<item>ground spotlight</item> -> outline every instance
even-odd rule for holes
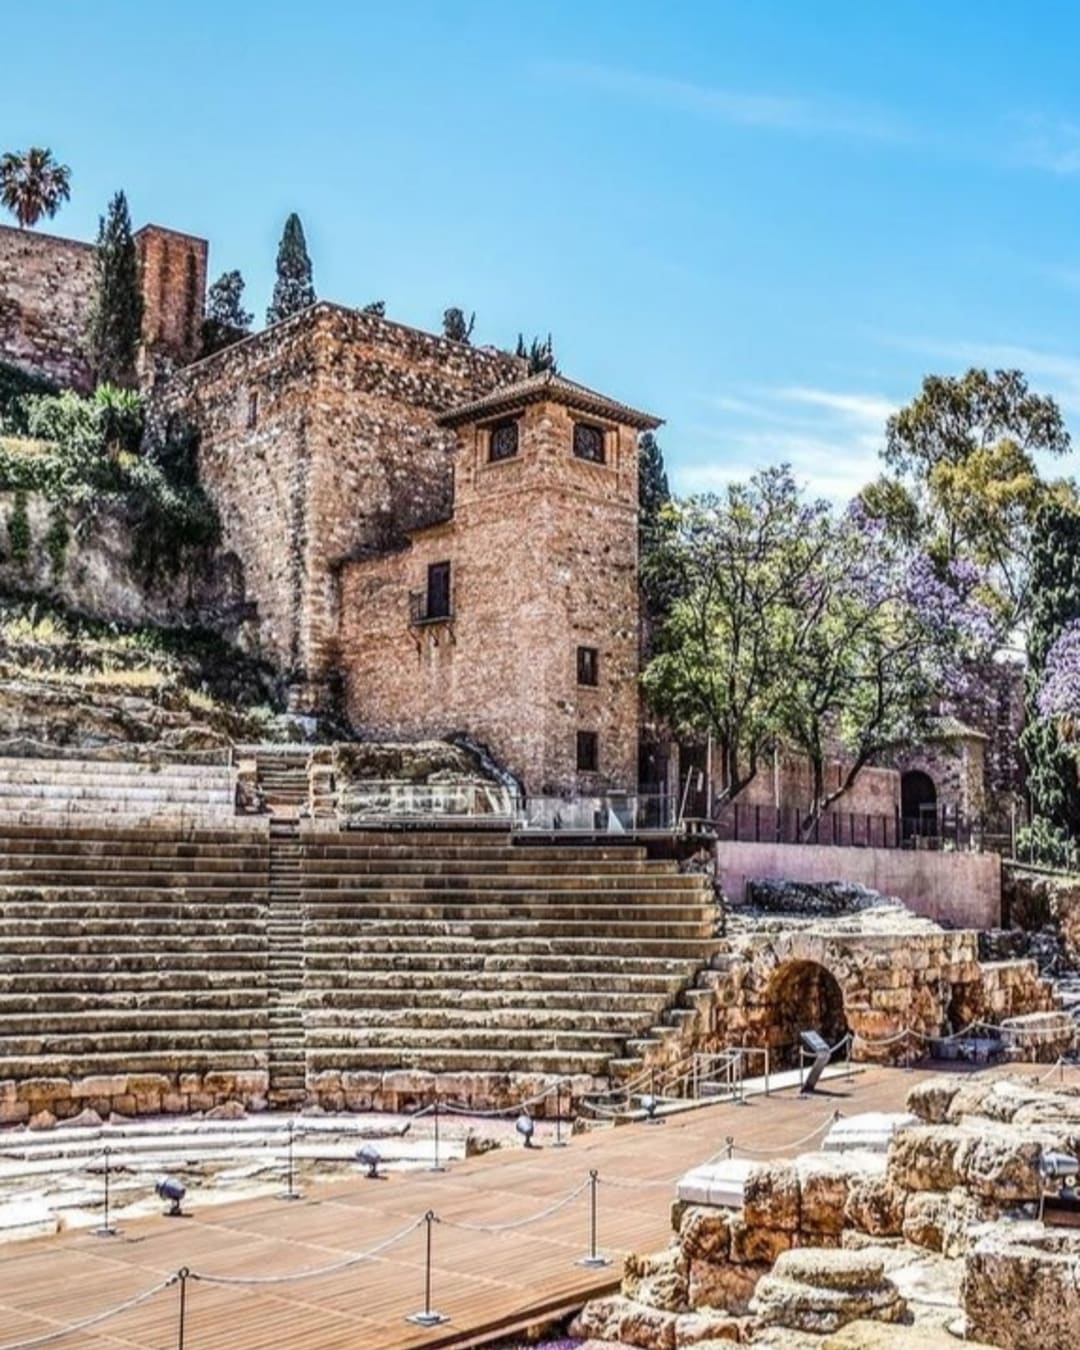
[[[366,1144],[356,1151],[355,1157],[360,1164],[367,1168],[366,1179],[383,1179],[378,1170],[381,1159],[381,1155],[378,1149],[372,1144]]]
[[[184,1217],[181,1206],[186,1193],[186,1188],[182,1182],[172,1177],[165,1177],[158,1181],[155,1187],[156,1194],[163,1200],[169,1202],[170,1208],[166,1213],[166,1217]]]
[[[529,1148],[534,1148],[532,1141],[535,1129],[535,1123],[528,1112],[522,1112],[516,1121],[515,1128],[518,1134],[522,1136],[524,1147]]]
[[[645,1094],[641,1099],[641,1105],[646,1114],[646,1123],[653,1125],[659,1125],[664,1124],[664,1120],[656,1115],[659,1104],[658,1100],[653,1094]]]

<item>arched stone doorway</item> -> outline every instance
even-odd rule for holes
[[[809,1030],[817,1031],[831,1045],[837,1044],[849,1031],[845,1013],[843,992],[837,980],[825,966],[810,960],[792,960],[782,965],[775,971],[767,990],[762,1043],[769,1047],[772,1067],[779,1069],[797,1067],[799,1063],[800,1033]]]
[[[937,812],[937,792],[933,779],[923,770],[909,770],[901,776],[901,807],[903,834],[904,839],[933,836],[938,833]]]

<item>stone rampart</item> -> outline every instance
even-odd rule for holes
[[[94,250],[90,244],[33,231],[0,225],[0,360],[60,383],[87,390],[92,382],[92,373],[85,354],[85,332],[94,282]]]

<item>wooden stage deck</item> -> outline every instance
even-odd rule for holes
[[[378,1182],[355,1177],[312,1189],[296,1204],[264,1199],[208,1207],[186,1219],[154,1218],[126,1225],[121,1236],[106,1240],[79,1231],[0,1249],[0,1349],[69,1328],[154,1286],[184,1266],[209,1275],[267,1278],[330,1265],[378,1245],[434,1210],[442,1221],[433,1230],[433,1306],[453,1320],[431,1331],[406,1323],[405,1316],[423,1307],[425,1234],[421,1226],[374,1257],[333,1273],[254,1287],[186,1282],[185,1350],[389,1350],[397,1347],[466,1345],[485,1332],[518,1324],[526,1314],[571,1307],[618,1281],[623,1251],[659,1248],[668,1242],[673,1178],[723,1149],[726,1135],[757,1149],[781,1149],[823,1124],[829,1113],[901,1108],[910,1085],[930,1071],[869,1068],[849,1080],[830,1082],[810,1100],[788,1091],[742,1105],[719,1105],[673,1117],[662,1126],[630,1125],[576,1136],[565,1149],[503,1149],[455,1165],[445,1174],[403,1173]],[[47,1341],[59,1350],[173,1350],[178,1344],[179,1285],[172,1285],[127,1312]],[[599,1171],[599,1248],[614,1261],[599,1271],[574,1264],[588,1248],[588,1192],[536,1222],[491,1233],[476,1227],[514,1223],[545,1210],[587,1180],[591,1167]]]

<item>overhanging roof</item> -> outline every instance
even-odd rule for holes
[[[661,425],[661,420],[649,414],[632,408],[553,372],[547,371],[498,389],[489,394],[446,412],[437,419],[444,426],[455,426],[492,417],[515,410],[526,404],[548,401],[559,403],[594,416],[642,430],[652,430]]]

